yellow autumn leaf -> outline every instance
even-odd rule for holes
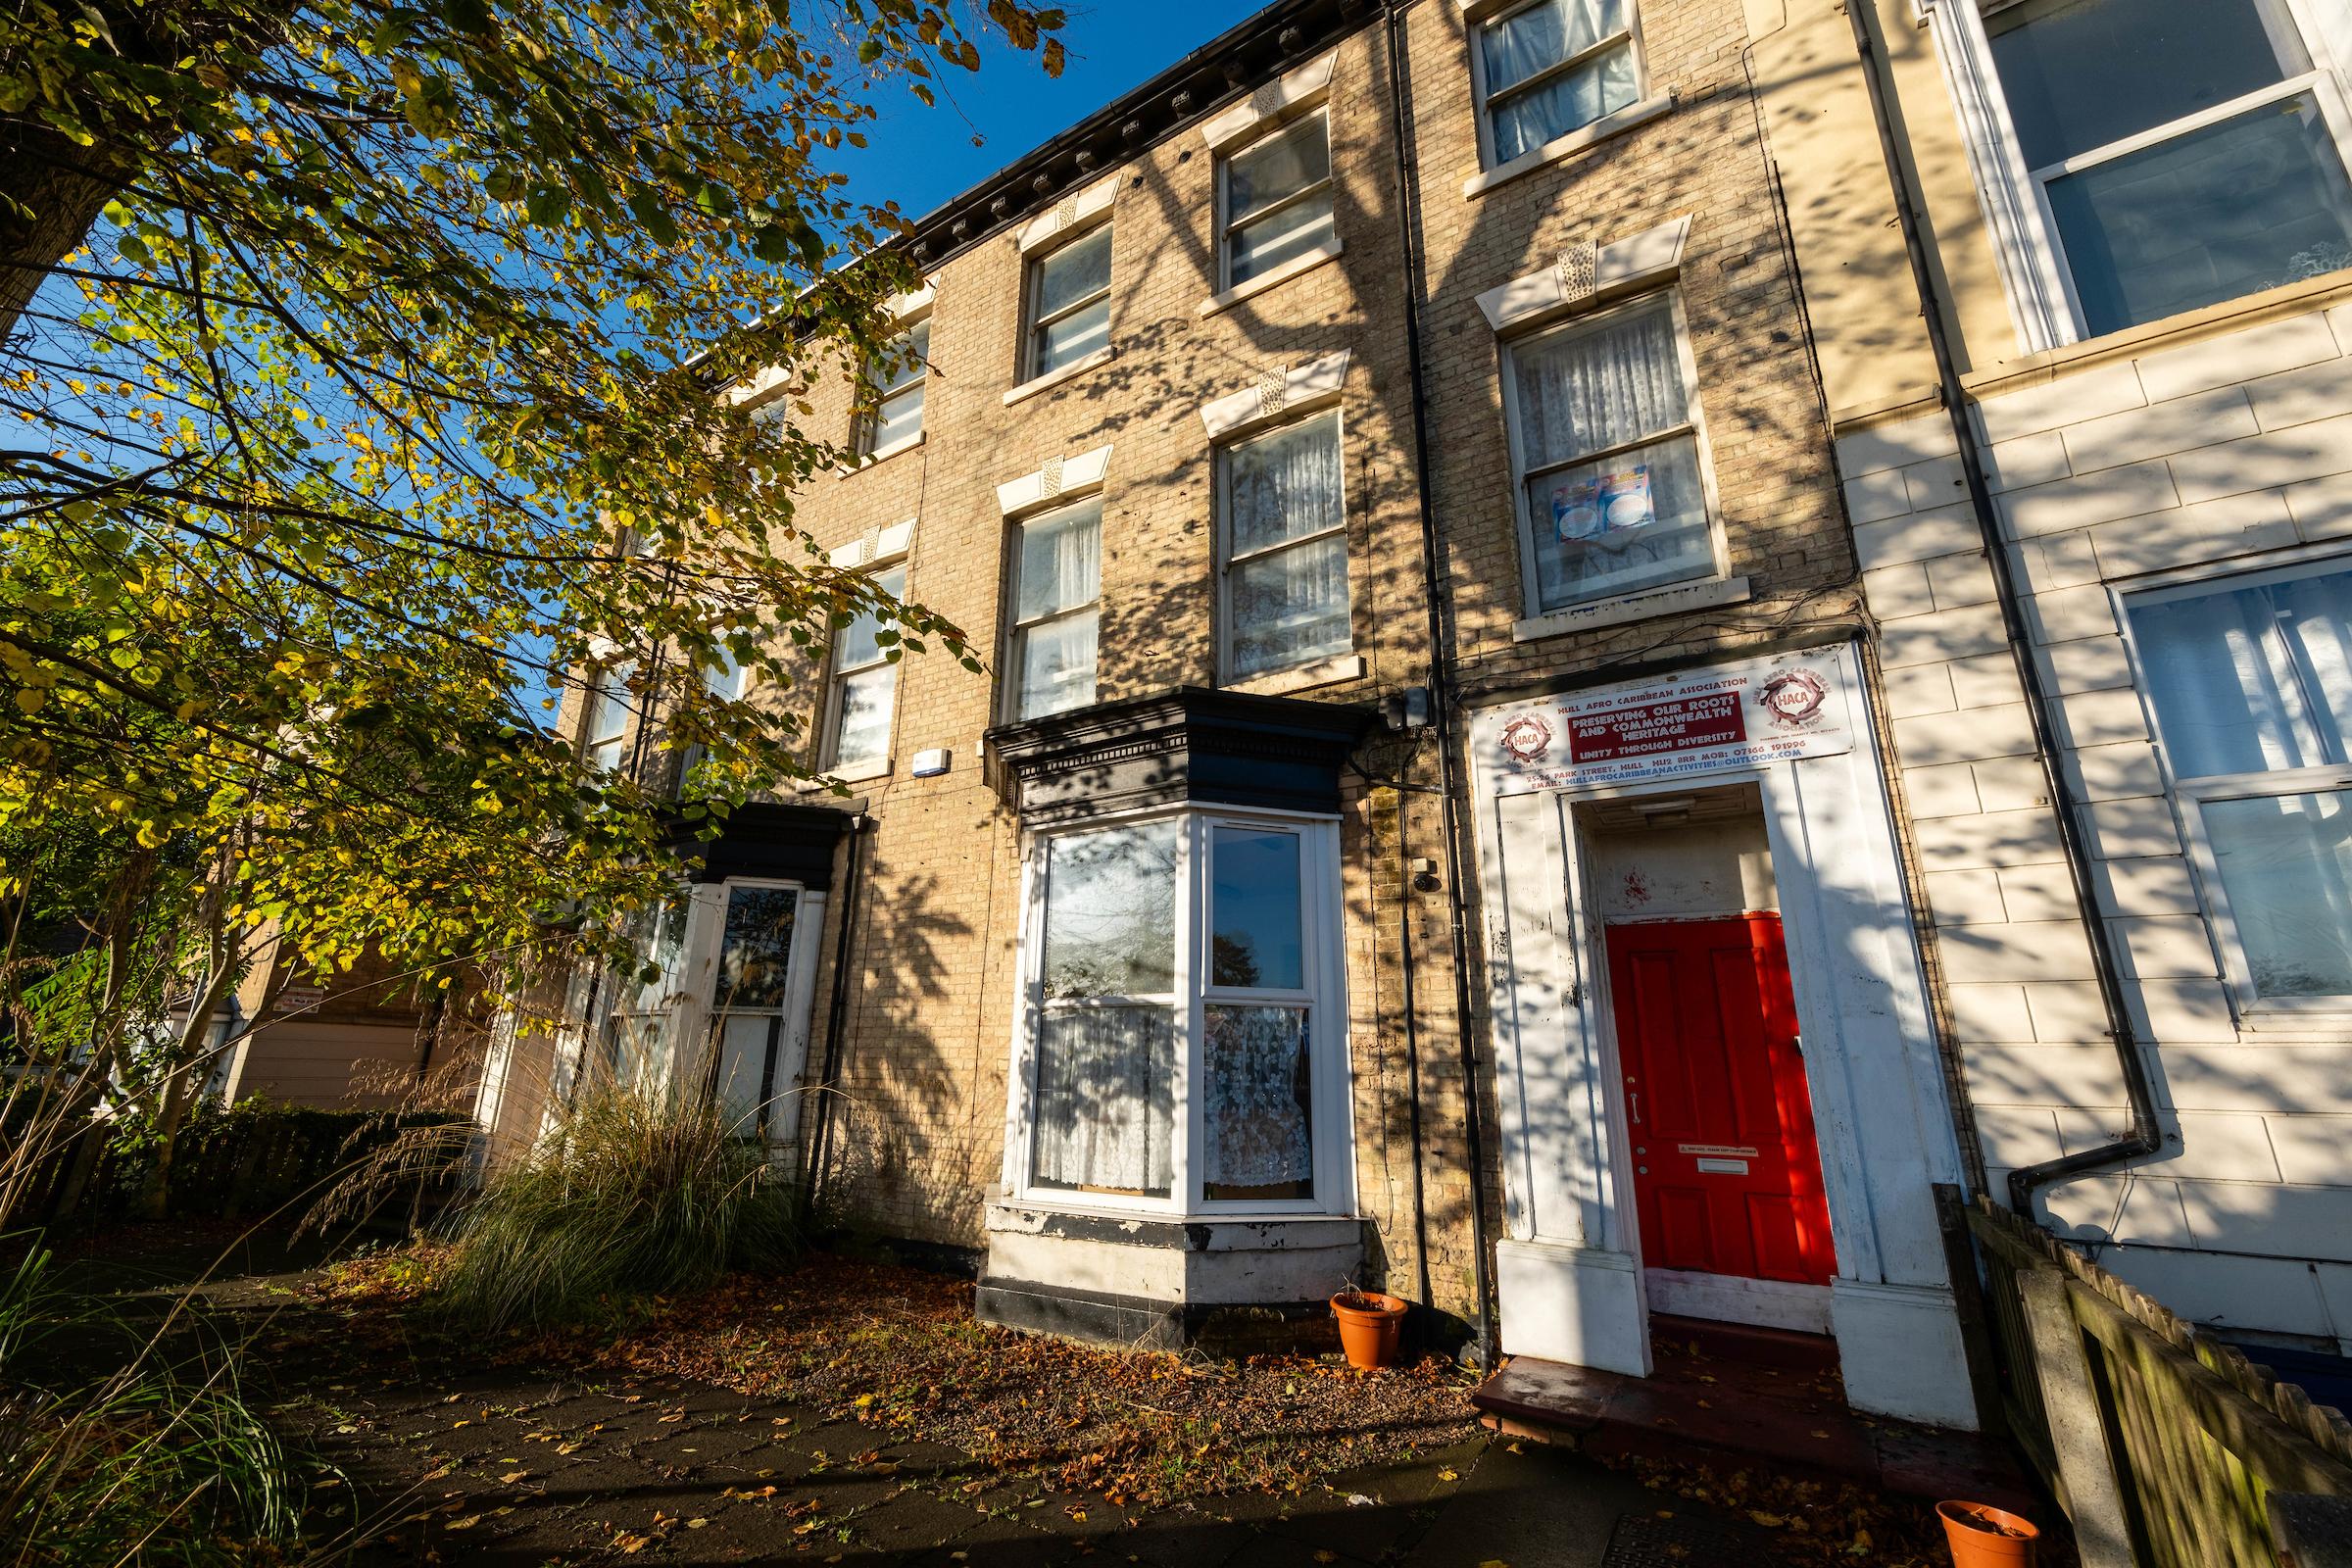
[[[1451,1468],[1440,1470],[1438,1477],[1441,1481],[1449,1482],[1457,1482],[1460,1478],[1459,1473]]]

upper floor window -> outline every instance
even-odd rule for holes
[[[1351,1203],[1344,1004],[1339,954],[1337,825],[1325,820],[1197,811],[1052,835],[1041,841],[1027,883],[1032,911],[1024,943],[1026,1013],[1014,1077],[1023,1189],[1114,1207],[1308,1209]]]
[[[621,766],[632,714],[628,685],[636,670],[633,661],[612,665],[594,678],[588,697],[581,732],[581,751],[591,766],[601,771],[612,771]]]
[[[1219,161],[1224,287],[1232,287],[1263,274],[1288,262],[1329,246],[1335,240],[1328,110],[1319,109],[1258,138]]]
[[[1477,29],[1479,82],[1492,164],[1507,163],[1634,103],[1639,93],[1639,74],[1628,0],[1529,0],[1484,22]]]
[[[2129,628],[2174,791],[2231,976],[2244,1000],[2291,1005],[2325,998],[2338,1011],[2352,996],[2352,570],[2338,561],[2136,594],[2127,601]]]
[[[885,643],[883,622],[871,612],[862,612],[839,632],[835,641],[828,698],[831,715],[827,764],[834,772],[853,777],[872,776],[888,769],[898,671],[896,636]],[[906,565],[903,563],[871,573],[876,589],[894,599],[903,599],[906,589]]]
[[[2352,266],[2352,194],[2344,152],[2352,136],[2338,84],[2297,24],[2294,0],[2029,0],[1997,9],[1987,0],[1984,27],[2024,176],[2084,333],[2098,335]]]
[[[1505,386],[1532,615],[1717,573],[1721,569],[1702,453],[1694,377],[1672,294],[1656,294],[1590,320],[1575,321],[1505,345]]]
[[[1220,451],[1225,653],[1226,673],[1238,679],[1345,653],[1352,646],[1340,415],[1336,409],[1290,426],[1225,447]]]
[[[1010,704],[1012,719],[1034,718],[1091,705],[1096,701],[1102,505],[1099,499],[1028,519],[1017,526],[1010,666],[1015,683]]]
[[[1105,222],[1079,238],[1054,249],[1029,263],[1029,318],[1031,322],[1025,371],[1027,378],[1042,376],[1109,346],[1111,227]]]
[[[914,444],[922,436],[930,322],[926,318],[893,338],[887,355],[868,367],[867,377],[874,407],[859,428],[859,456],[882,457]]]

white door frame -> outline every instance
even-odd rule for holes
[[[1523,713],[1558,715],[1559,698],[1489,709],[1470,727],[1509,1239],[1496,1247],[1504,1350],[1645,1376],[1651,1363],[1624,1107],[1600,945],[1573,815],[1577,804],[1751,781],[1758,787],[1777,884],[1838,1263],[1831,1303],[1850,1400],[1860,1408],[1961,1427],[1975,1422],[1931,1186],[1962,1179],[1884,778],[1854,650],[1851,645],[1714,665],[1690,679],[1800,665],[1825,676],[1831,720],[1848,743],[1642,778],[1497,793],[1507,765],[1499,735]]]

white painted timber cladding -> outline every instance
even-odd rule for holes
[[[2045,680],[2058,698],[2066,768],[2084,797],[2098,901],[2128,973],[2129,1004],[2151,1057],[2167,1152],[2132,1172],[2078,1181],[2049,1191],[2050,1219],[2064,1232],[2115,1246],[2100,1260],[2190,1315],[2227,1326],[2352,1344],[2352,1015],[2236,1018],[2163,786],[2112,602],[2151,573],[2233,572],[2352,545],[2352,308],[2345,304],[2082,370],[1985,400],[1972,409]],[[2103,1143],[2123,1127],[2121,1083],[2086,962],[2087,945],[2037,773],[1986,581],[1981,540],[1959,488],[1949,421],[1940,413],[1846,434],[1838,445],[1869,603],[1880,622],[1895,763],[1926,874],[1924,883],[1981,1139],[1996,1194],[2008,1169]]]

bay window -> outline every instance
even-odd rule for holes
[[[1025,362],[1025,379],[1045,375],[1109,346],[1111,229],[1107,221],[1079,238],[1060,245],[1029,264],[1029,341]]]
[[[1015,720],[1033,718],[1091,705],[1096,701],[1100,583],[1102,502],[1098,499],[1025,520],[1017,525],[1010,666],[1013,677],[1009,715]]]
[[[835,639],[829,684],[830,737],[827,749],[827,767],[849,777],[868,777],[888,770],[898,666],[896,640],[882,642],[883,622],[871,612],[860,612]],[[906,565],[902,564],[872,573],[876,589],[894,599],[903,599],[906,590]]]
[[[1478,87],[1490,166],[1506,164],[1634,103],[1639,95],[1639,72],[1629,0],[1526,0],[1483,22],[1476,29]]]
[[[2164,760],[2225,960],[2242,1002],[2268,1006],[2352,1008],[2352,568],[2340,560],[2134,594],[2126,600],[2129,630]]]
[[[930,323],[926,318],[894,337],[885,358],[867,367],[866,378],[873,409],[860,422],[858,447],[859,456],[870,459],[886,456],[912,445],[922,437]]]
[[[1602,315],[1505,343],[1505,374],[1530,615],[1721,573],[1691,365],[1673,295],[1658,293]]]
[[[1280,266],[1333,246],[1336,240],[1328,111],[1319,109],[1263,135],[1218,161],[1223,286],[1230,288],[1269,272]]]
[[[2347,179],[2345,148],[2352,140],[2338,80],[2322,43],[2305,33],[2296,0],[2030,0],[2004,5],[1983,3],[1983,37],[2006,115],[2004,165],[2027,190],[2054,270],[2086,335],[2109,332],[2352,266],[2352,179]]]
[[[1013,1182],[1032,1201],[1179,1211],[1347,1211],[1351,1208],[1345,1014],[1339,948],[1337,824],[1321,819],[1194,809],[1041,835],[1030,859],[1023,951],[1026,997],[1014,1081]]]
[[[1224,648],[1226,671],[1231,678],[1243,678],[1346,653],[1352,647],[1340,413],[1333,410],[1287,427],[1223,447],[1219,453]]]

